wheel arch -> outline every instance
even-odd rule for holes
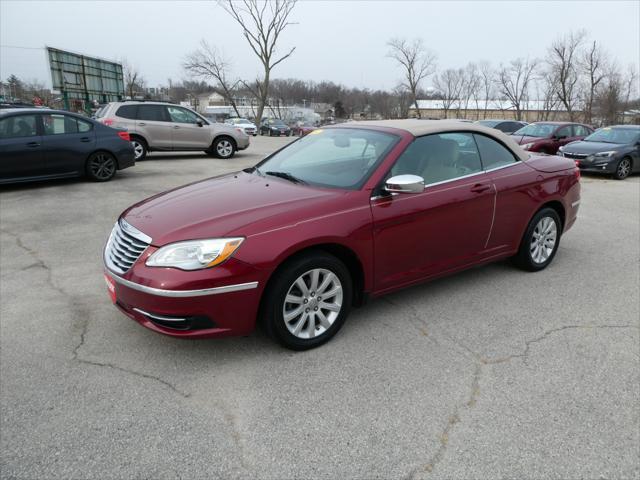
[[[228,139],[233,143],[234,149],[235,150],[237,150],[237,142],[233,136],[227,133],[221,133],[214,136],[211,145],[212,150],[214,148],[214,144],[219,140],[223,138],[227,138]]]
[[[89,153],[86,157],[84,161],[84,168],[86,169],[88,165],[88,162],[92,155],[96,154],[97,153],[106,153],[110,155],[115,159],[117,167],[117,170],[120,170],[120,164],[118,156],[112,151],[107,148],[101,147],[97,148]]]
[[[353,306],[359,306],[365,303],[366,299],[366,295],[364,291],[365,279],[365,274],[362,262],[354,250],[349,247],[339,243],[328,242],[302,246],[287,253],[285,257],[281,259],[278,265],[269,276],[263,289],[260,301],[260,311],[262,311],[266,297],[274,280],[280,271],[284,270],[290,262],[300,257],[312,252],[322,252],[327,253],[339,259],[347,268],[351,274],[353,285]]]
[[[545,208],[550,208],[556,211],[556,212],[560,218],[561,222],[561,230],[564,231],[565,224],[566,220],[566,210],[564,206],[561,201],[557,200],[553,200],[546,202],[542,205],[535,211],[531,217],[532,218],[540,211]]]

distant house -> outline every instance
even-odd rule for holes
[[[417,111],[419,110],[421,118],[437,119],[456,118],[473,120],[486,119],[499,119],[516,120],[516,110],[509,101],[496,99],[487,101],[463,100],[457,100],[446,102],[442,100],[417,100],[417,109],[415,104],[409,110],[409,117],[417,117]],[[521,120],[528,122],[543,121],[569,121],[569,115],[563,105],[558,102],[551,105],[547,102],[540,100],[531,100],[521,103]]]

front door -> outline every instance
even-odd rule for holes
[[[42,146],[42,137],[38,134],[37,119],[36,114],[21,114],[8,116],[0,120],[0,181],[40,175],[44,174],[44,158]]]
[[[173,106],[168,106],[167,109],[172,125],[172,141],[174,150],[189,149],[206,149],[211,147],[212,139],[210,134],[210,130],[198,116],[193,112],[181,107]]]
[[[495,190],[490,178],[483,170],[478,151],[471,133],[430,134],[416,139],[399,158],[387,177],[404,174],[413,174],[424,178],[426,187],[422,193],[383,194],[372,197],[371,204],[374,226],[375,274],[375,291],[380,292],[404,285],[470,263],[484,251],[490,232],[494,206]]]

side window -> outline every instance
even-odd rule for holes
[[[572,131],[572,126],[565,126],[556,131],[555,136],[558,138],[567,138],[573,136]]]
[[[0,138],[15,138],[37,136],[36,121],[36,115],[16,115],[18,116],[13,116],[0,120]]]
[[[54,135],[78,133],[78,126],[76,118],[61,114],[45,114],[41,116],[43,122],[44,134],[47,135]]]
[[[83,133],[91,131],[93,129],[93,125],[89,122],[83,120],[77,119],[78,131],[79,133]]]
[[[503,132],[506,132],[511,131],[512,126],[512,122],[503,122],[498,124],[493,128],[495,128]]]
[[[414,174],[422,177],[427,185],[457,178],[482,171],[479,153],[474,142],[472,134],[468,133],[445,133],[419,137],[402,153],[391,171],[391,176],[403,174]]]
[[[572,136],[585,136],[589,135],[589,132],[584,126],[580,125],[574,125],[573,127],[574,131],[574,135]]]
[[[515,163],[517,159],[513,153],[507,148],[495,140],[484,135],[474,134],[475,140],[477,144],[484,169],[488,170]]]
[[[116,112],[116,116],[123,118],[130,119],[135,119],[136,117],[137,109],[137,105],[124,105],[120,107],[119,107],[117,111]]]
[[[137,118],[138,120],[157,121],[162,122],[167,121],[165,113],[165,107],[162,105],[138,105]]]
[[[182,123],[195,124],[200,119],[192,112],[182,108],[169,106],[167,109],[172,122],[178,123]]]

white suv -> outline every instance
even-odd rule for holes
[[[109,103],[96,113],[96,119],[107,126],[127,129],[134,147],[136,161],[143,160],[149,151],[204,151],[209,154],[225,159],[231,158],[237,150],[244,150],[250,145],[249,137],[242,129],[219,123],[213,123],[190,109],[173,104],[157,102],[126,101]]]

